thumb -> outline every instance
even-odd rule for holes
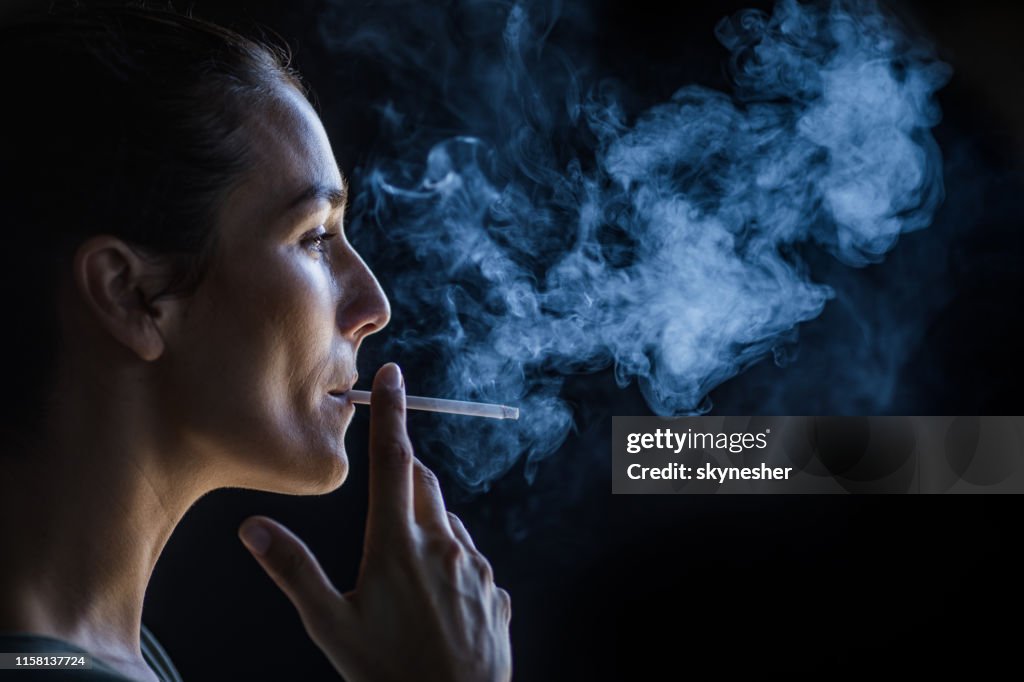
[[[337,637],[340,623],[350,607],[346,599],[338,593],[325,574],[316,558],[304,543],[288,529],[267,517],[254,516],[244,520],[239,529],[239,537],[269,576],[286,595],[298,612],[308,633],[316,642],[326,630],[333,631]]]

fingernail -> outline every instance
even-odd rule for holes
[[[239,536],[242,541],[250,551],[258,556],[264,556],[269,547],[271,542],[271,537],[268,531],[257,522],[252,522],[242,526],[239,532]]]
[[[404,378],[399,367],[396,363],[387,363],[382,369],[382,382],[385,388],[392,389],[398,389],[404,387]]]

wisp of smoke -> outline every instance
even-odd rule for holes
[[[685,84],[669,100],[634,115],[627,114],[619,83],[589,78],[547,39],[563,12],[531,3],[459,2],[460,26],[452,28],[450,9],[421,10],[401,26],[377,27],[370,21],[335,39],[345,49],[383,59],[412,91],[432,83],[450,113],[451,129],[417,125],[413,102],[390,102],[379,109],[402,154],[378,157],[356,177],[362,186],[355,213],[377,221],[386,237],[415,256],[416,265],[387,280],[394,309],[393,347],[438,358],[445,374],[434,388],[445,397],[519,405],[521,421],[486,424],[468,418],[446,417],[420,447],[442,447],[460,480],[470,489],[484,489],[525,455],[527,476],[565,440],[574,420],[559,394],[565,375],[613,367],[620,386],[636,380],[654,414],[696,414],[709,410],[708,391],[752,365],[793,342],[799,324],[819,316],[834,292],[811,278],[801,252],[817,247],[852,267],[879,262],[903,233],[927,227],[943,195],[940,153],[930,131],[941,115],[933,97],[950,73],[926,48],[912,43],[877,6],[864,2],[805,4],[782,0],[771,15],[751,9],[719,22],[715,35],[730,52],[731,93]]]

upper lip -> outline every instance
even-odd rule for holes
[[[343,394],[351,390],[354,385],[358,379],[358,374],[357,376],[352,377],[350,381],[346,382],[343,386],[329,390],[329,394],[334,395],[338,395]]]

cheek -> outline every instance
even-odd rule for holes
[[[333,285],[322,262],[267,258],[261,261],[250,260],[248,267],[220,271],[197,296],[186,345],[176,356],[188,361],[173,374],[177,385],[169,398],[180,415],[180,425],[193,436],[197,448],[225,468],[223,473],[234,482],[242,480],[246,486],[268,489],[304,481],[340,485],[348,468],[344,453],[344,433],[355,409],[346,410],[326,396],[331,382],[346,375],[331,363],[345,360],[331,355],[336,341],[332,295]]]
[[[285,411],[305,394],[307,400],[330,379],[331,349],[334,335],[332,283],[325,265],[305,254],[281,250],[260,258],[253,257],[246,260],[246,266],[223,270],[218,278],[211,281],[207,322],[210,327],[208,360],[210,376],[226,376],[228,383],[260,396],[263,411]]]

